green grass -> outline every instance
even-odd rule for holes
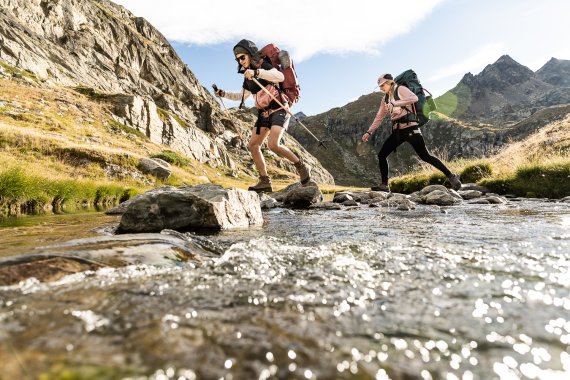
[[[108,119],[108,124],[109,128],[113,131],[122,131],[128,134],[132,134],[138,137],[143,139],[148,140],[148,138],[145,134],[134,128],[129,127],[121,123],[111,119],[109,121]]]
[[[485,162],[475,163],[466,165],[460,173],[461,181],[464,183],[476,183],[484,178],[491,177],[493,173],[492,164]]]
[[[493,192],[500,194],[511,194],[523,197],[540,197],[558,199],[570,195],[570,160],[546,164],[538,163],[528,164],[518,168],[511,173],[495,173],[491,163],[483,162],[468,163],[463,169],[459,171],[463,183],[475,183],[486,187]],[[411,193],[420,190],[426,186],[436,184],[446,184],[446,177],[440,173],[427,174],[423,172],[418,172],[395,178],[389,182],[392,191],[402,193]]]
[[[165,150],[160,153],[152,155],[151,154],[151,158],[158,158],[163,160],[173,165],[180,167],[191,166],[191,161],[175,152],[170,150]]]
[[[557,199],[570,195],[570,160],[565,162],[549,164],[534,164],[526,165],[517,169],[514,174],[495,178],[482,179],[479,184],[487,187],[491,190],[498,193],[503,194],[507,193],[525,197],[543,197]]]
[[[167,123],[170,117],[174,118],[179,125],[186,129],[189,127],[187,123],[178,116],[159,107],[157,107],[157,113],[162,122]]]
[[[0,66],[1,66],[10,74],[19,74],[23,76],[31,79],[35,81],[39,81],[37,77],[33,74],[30,72],[23,70],[17,68],[7,64],[7,63],[0,61]]]
[[[404,193],[411,193],[417,191],[419,191],[425,187],[430,185],[434,185],[438,184],[441,185],[446,181],[446,177],[440,173],[427,174],[423,173],[419,173],[417,174],[409,174],[401,177],[395,178],[390,181],[390,187],[393,192]]]
[[[175,114],[171,114],[172,117],[176,120],[179,125],[186,129],[189,127],[187,123],[178,116]]]
[[[115,204],[130,198],[142,191],[134,188],[126,188],[120,185],[110,184],[101,184],[93,181],[63,180],[52,180],[26,174],[23,168],[13,168],[0,173],[0,215],[5,214],[8,204],[19,204],[24,206],[52,204],[55,208],[67,204],[82,204],[99,206]]]
[[[93,100],[99,101],[103,100],[107,98],[107,95],[102,93],[97,92],[94,88],[89,87],[85,86],[77,86],[72,88],[77,92],[82,94]]]

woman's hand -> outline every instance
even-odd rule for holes
[[[246,79],[251,80],[255,75],[255,71],[251,69],[249,69],[245,71],[244,76]]]
[[[368,138],[372,135],[368,132],[364,132],[366,133],[362,136],[362,141],[365,142],[366,142],[370,139]]]

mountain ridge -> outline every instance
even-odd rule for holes
[[[436,99],[440,113],[432,114],[433,120],[422,128],[428,147],[445,159],[479,157],[492,154],[511,141],[516,141],[539,129],[544,124],[564,117],[568,110],[563,106],[570,103],[570,92],[564,81],[553,80],[554,84],[547,83],[540,78],[556,78],[564,75],[565,70],[570,70],[570,61],[552,59],[535,73],[506,54],[487,66],[477,76],[467,72],[454,88]],[[391,125],[386,119],[367,145],[359,140],[375,117],[382,96],[379,92],[361,95],[357,100],[316,115],[307,117],[304,122],[318,137],[330,140],[329,152],[318,149],[305,132],[299,129],[292,129],[291,133],[318,158],[340,184],[359,185],[374,183],[379,180],[376,153],[391,131]],[[418,163],[412,150],[405,143],[389,160],[392,175],[404,174]],[[548,120],[535,120],[531,123],[521,123],[533,115],[552,108],[543,114],[548,115]]]

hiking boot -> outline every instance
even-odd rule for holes
[[[371,187],[371,190],[374,191],[390,192],[390,188],[388,184],[381,183],[381,184],[374,186]]]
[[[460,180],[460,176],[457,174],[453,173],[447,177],[451,185],[453,190],[457,191],[457,190],[461,189],[462,184]]]
[[[249,191],[262,192],[273,192],[271,180],[269,176],[260,176],[259,180],[257,184],[248,188]]]
[[[305,164],[303,160],[301,159],[296,163],[294,165],[297,170],[300,177],[300,181],[302,185],[306,184],[310,181],[311,177],[311,167]]]

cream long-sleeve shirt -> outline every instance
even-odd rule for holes
[[[284,81],[284,74],[275,68],[269,70],[259,69],[259,73],[257,79],[262,79],[270,82],[277,83]],[[226,91],[224,97],[231,100],[237,101],[241,101],[243,95],[244,102],[251,94],[251,92],[243,88],[242,88],[240,92],[230,92]]]

